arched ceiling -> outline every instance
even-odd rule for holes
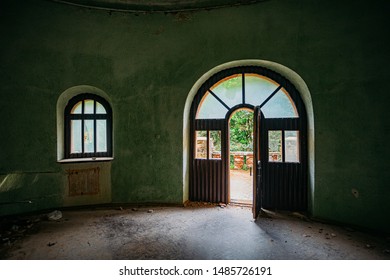
[[[267,0],[53,0],[51,1],[93,8],[113,10],[130,11],[159,12],[164,12],[187,11],[202,9],[210,9],[231,6],[242,5],[266,1]]]

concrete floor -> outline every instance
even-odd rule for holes
[[[253,178],[251,175],[249,170],[230,170],[230,197],[232,202],[237,202],[241,203],[252,204],[253,198]]]
[[[185,207],[133,208],[74,210],[62,211],[62,218],[56,221],[47,220],[46,215],[26,216],[2,223],[0,255],[1,259],[59,259],[63,260],[100,259],[179,259],[183,260],[190,259],[267,259],[271,260],[292,259],[298,260],[311,259],[332,259],[337,260],[352,259],[390,259],[390,240],[389,236],[363,232],[349,228],[326,224],[303,219],[302,215],[273,213],[253,221],[250,208],[233,206],[222,207],[203,203],[193,203]]]

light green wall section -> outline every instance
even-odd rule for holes
[[[63,189],[63,206],[95,205],[111,203],[112,200],[111,195],[111,162],[107,161],[103,161],[101,162],[89,162],[65,163],[61,164],[63,171],[65,175],[63,178],[63,186],[65,186]],[[84,174],[91,170],[98,173],[99,175],[98,193],[81,195],[70,195],[68,190],[69,186],[69,180],[68,178],[69,174],[77,174],[73,176],[82,180],[86,177]]]
[[[386,221],[390,213],[388,201],[390,195],[389,172],[389,149],[386,142],[390,137],[387,83],[390,74],[386,64],[390,57],[387,28],[390,24],[387,0],[368,4],[364,1],[348,1],[276,0],[245,6],[187,13],[165,14],[137,14],[102,11],[37,0],[12,1],[8,0],[0,3],[0,107],[0,215],[64,206],[66,197],[63,165],[57,163],[57,100],[64,91],[78,85],[88,85],[101,89],[110,97],[114,115],[114,159],[111,163],[111,202],[150,202],[183,203],[183,113],[187,96],[195,82],[207,71],[226,62],[244,59],[259,59],[277,62],[290,68],[300,75],[309,87],[313,103],[315,132],[315,184],[312,214],[316,217],[354,225],[390,231],[390,226]],[[31,204],[13,202],[32,199]]]

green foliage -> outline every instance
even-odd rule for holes
[[[234,169],[234,155],[230,155],[230,165],[232,169],[232,165]]]
[[[272,152],[281,152],[282,148],[282,131],[276,130],[278,131],[269,131],[269,150]]]
[[[233,116],[230,121],[230,151],[253,151],[253,113],[245,110],[237,111]]]
[[[212,142],[213,150],[216,151],[221,151],[221,131],[219,130],[217,131],[210,131],[210,138]]]
[[[240,76],[232,78],[223,82],[222,86],[226,88],[227,89],[238,88],[236,87],[241,88],[242,86],[242,79],[241,74]]]

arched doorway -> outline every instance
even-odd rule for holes
[[[308,206],[307,157],[307,119],[305,107],[300,95],[292,83],[281,75],[267,68],[259,66],[240,66],[223,70],[213,75],[201,85],[193,99],[190,112],[190,156],[189,199],[193,201],[229,202],[229,175],[228,122],[230,115],[238,109],[244,107],[255,110],[255,127],[253,136],[255,141],[254,170],[254,214],[262,207],[273,209],[296,210],[306,210]],[[214,144],[215,135],[219,135],[220,147],[219,155],[215,157]],[[199,144],[202,140],[204,144],[202,148]],[[203,154],[198,150],[203,149]]]
[[[229,154],[230,158],[229,167],[229,201],[236,204],[249,206],[253,204],[253,158],[253,117],[254,113],[252,109],[244,107],[233,112],[229,119]]]

